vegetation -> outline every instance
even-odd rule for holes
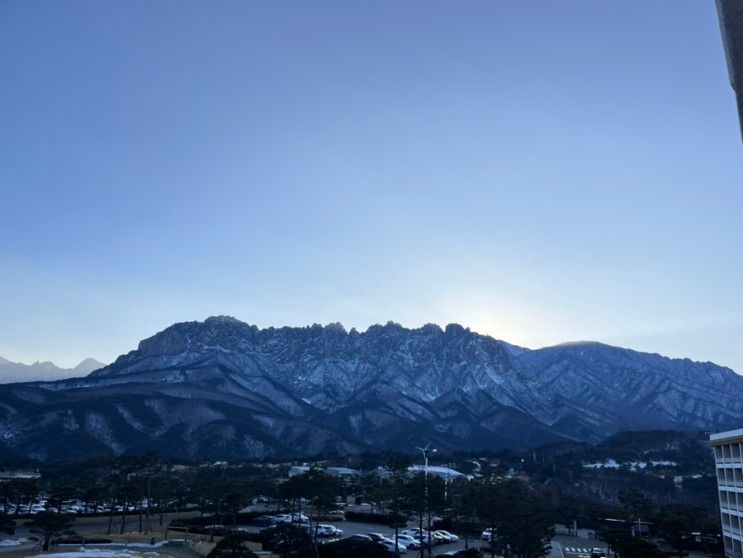
[[[251,541],[251,537],[244,533],[236,532],[227,535],[219,541],[207,556],[207,558],[257,558],[257,555],[249,548],[247,543]]]
[[[611,550],[617,554],[621,558],[666,558],[666,555],[654,544],[644,539],[632,536],[625,530],[620,532],[607,532],[604,536]]]
[[[554,533],[555,515],[549,500],[522,481],[513,479],[502,480],[493,472],[486,472],[481,478],[472,483],[470,498],[472,508],[481,525],[490,529],[495,535],[491,537],[490,542],[492,551],[506,557],[511,556],[515,558],[535,558],[546,555],[550,549],[550,541]]]
[[[341,478],[328,475],[319,467],[311,467],[307,473],[287,478],[290,465],[261,463],[169,464],[154,454],[128,455],[40,467],[40,478],[12,478],[0,484],[0,531],[12,533],[17,520],[30,517],[33,530],[47,547],[73,527],[68,513],[106,515],[109,535],[134,530],[144,534],[165,522],[165,512],[192,509],[197,516],[180,522],[192,531],[225,537],[218,551],[226,556],[248,556],[245,542],[259,537],[235,533],[237,525],[254,522],[267,513],[304,513],[311,518],[306,530],[290,525],[267,530],[259,539],[281,556],[337,556],[352,547],[358,555],[378,550],[377,546],[317,544],[317,526],[328,518],[340,502],[354,501],[372,504],[368,512],[348,511],[346,518],[389,525],[397,537],[402,526],[449,529],[463,536],[466,548],[487,528],[495,532],[490,549],[509,558],[538,558],[547,554],[554,524],[573,525],[601,531],[621,558],[652,557],[657,547],[628,538],[630,522],[650,523],[666,549],[680,556],[691,548],[690,532],[715,535],[720,533],[712,462],[708,449],[695,434],[664,433],[620,434],[597,446],[571,443],[554,444],[526,452],[461,453],[437,457],[441,463],[469,473],[473,479],[459,477],[446,484],[436,475],[410,474],[411,456],[386,453],[330,458],[323,465],[379,467],[383,469]],[[625,464],[640,461],[676,464],[690,473],[681,484],[672,482],[676,469],[651,466],[635,470]],[[249,512],[244,509],[260,497],[268,503],[270,511]],[[622,464],[605,470],[583,466],[611,459]],[[606,530],[606,518],[627,522],[623,530]]]
[[[11,516],[4,512],[0,514],[0,533],[4,533],[10,535],[14,535],[16,526],[15,522]]]
[[[31,533],[37,535],[34,539],[40,541],[44,551],[48,550],[52,539],[67,535],[71,535],[75,534],[71,528],[75,521],[74,518],[68,515],[52,511],[45,511],[35,515],[32,520],[26,523]]]

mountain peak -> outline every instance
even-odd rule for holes
[[[106,366],[106,364],[99,361],[93,358],[89,357],[83,360],[71,370],[83,374],[89,374],[89,373]]]

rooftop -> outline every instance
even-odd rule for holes
[[[713,445],[726,442],[732,441],[736,439],[740,439],[743,440],[743,428],[739,428],[731,430],[717,433],[710,435],[710,441]]]

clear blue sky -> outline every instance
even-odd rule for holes
[[[743,373],[743,149],[712,0],[416,1],[56,1],[0,2],[0,355],[23,362],[46,358],[68,366],[87,356],[109,361],[172,322],[226,313],[260,326],[339,322],[351,328],[393,320],[409,326],[456,321],[483,333],[532,347],[585,338],[728,365]]]

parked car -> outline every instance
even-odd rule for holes
[[[346,519],[345,512],[341,510],[335,510],[328,513],[327,518],[336,521],[343,521]]]
[[[435,544],[443,544],[447,542],[449,542],[447,538],[435,531],[431,531],[430,533],[429,531],[430,536]]]
[[[267,515],[263,515],[265,516],[260,516],[256,518],[253,522],[254,524],[259,525],[267,526],[268,525],[272,525],[276,523],[275,517]]]
[[[403,544],[409,549],[421,549],[421,541],[418,539],[410,535],[398,534],[398,542]]]
[[[592,550],[591,554],[591,558],[606,558],[606,553],[605,549],[596,547],[595,546]]]
[[[299,513],[295,513],[291,514],[280,514],[273,517],[276,523],[286,524],[291,523],[309,523],[309,519],[306,515]]]
[[[381,533],[375,532],[373,533],[367,533],[366,535],[372,540],[376,542],[389,541],[395,542],[391,540],[391,538]]]
[[[319,524],[316,528],[316,532],[318,537],[343,537],[343,531],[332,525],[326,524]]]
[[[439,529],[435,532],[438,533],[442,535],[451,543],[459,541],[459,537],[456,535],[448,531]]]
[[[420,541],[424,544],[424,546],[431,544],[436,544],[436,540],[434,536],[426,531],[415,527],[413,528],[407,528],[401,531],[400,530],[400,534],[407,535],[413,537],[415,540]]]
[[[372,541],[371,537],[367,535],[361,534],[355,534],[348,537],[347,536],[347,540],[360,541]]]

